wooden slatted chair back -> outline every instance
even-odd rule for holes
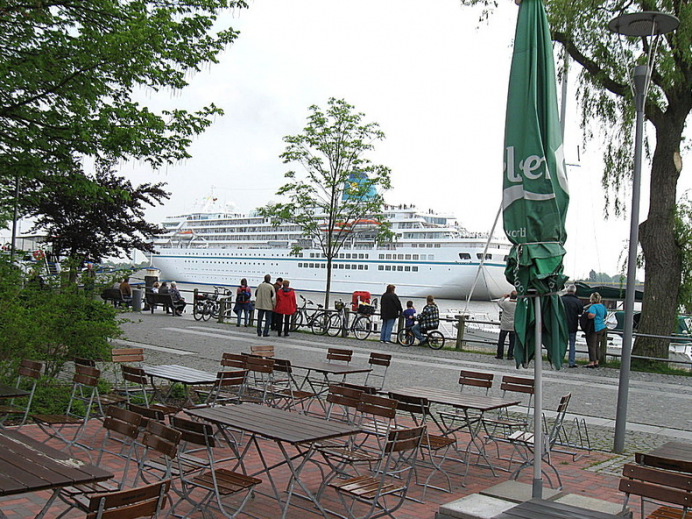
[[[141,368],[124,365],[122,365],[121,368],[123,379],[128,382],[143,386],[147,386],[148,380],[145,370]]]
[[[667,517],[674,518],[684,517],[683,511],[692,507],[692,480],[688,474],[675,472],[632,464],[626,464],[623,468],[623,476],[620,480],[619,489],[627,495],[623,509],[626,507],[630,496],[634,495],[648,499],[684,507],[683,510],[675,509],[665,506],[647,516],[642,509],[642,516],[661,518]]]
[[[292,367],[290,360],[284,359],[280,359],[276,358],[278,359],[274,359],[274,371],[277,372],[285,373],[290,376],[293,372]]]
[[[384,385],[388,369],[391,363],[392,356],[388,354],[384,354],[375,352],[371,352],[368,363],[372,370],[366,375],[364,385],[373,384],[375,379],[379,379],[376,385],[376,389],[380,390]]]
[[[411,451],[419,448],[421,442],[426,430],[426,426],[424,426],[406,429],[397,429],[389,432],[387,442],[385,448],[385,452],[389,453]]]
[[[159,422],[150,419],[147,423],[144,435],[141,442],[144,446],[166,456],[171,459],[176,456],[177,450],[181,437],[180,432]]]
[[[143,348],[121,348],[119,349],[113,349],[111,352],[111,362],[116,363],[139,363],[144,362],[144,352]]]
[[[357,409],[361,414],[375,416],[390,419],[395,419],[398,401],[390,398],[364,393],[361,393],[360,400],[358,404]]]
[[[251,354],[256,356],[267,357],[275,357],[275,349],[273,345],[252,345],[251,348]]]
[[[481,389],[485,389],[485,393],[487,394],[492,386],[494,377],[494,374],[490,373],[478,372],[466,370],[460,370],[459,383],[461,391],[462,390],[467,387],[476,387]]]
[[[341,382],[338,384],[344,387],[358,390],[368,394],[373,394],[373,395],[378,393],[378,389],[373,386],[362,385],[344,382]]]
[[[122,435],[134,439],[138,436],[139,430],[142,424],[143,416],[135,412],[113,406],[109,406],[107,410],[103,425],[105,429]]]
[[[327,357],[327,362],[342,362],[348,364],[351,362],[353,354],[353,350],[334,348],[328,348]]]
[[[274,369],[275,360],[271,358],[259,357],[251,356],[247,356],[245,362],[245,366],[248,371],[251,372],[263,374],[271,374]]]
[[[154,420],[159,422],[163,422],[165,418],[165,414],[163,410],[155,408],[147,407],[130,403],[126,405],[129,410],[136,413],[142,416],[144,420],[143,421],[142,426],[145,427],[148,420]]]
[[[95,368],[96,366],[96,361],[92,359],[88,359],[80,357],[75,357],[74,359],[75,367],[78,366],[83,366]]]
[[[81,364],[76,364],[75,369],[75,373],[73,377],[73,382],[84,386],[91,387],[97,387],[101,372],[98,368],[86,366]]]
[[[373,352],[371,352],[368,362],[371,366],[380,366],[389,367],[391,363],[392,355]]]
[[[220,363],[222,367],[226,368],[241,369],[245,369],[246,359],[247,357],[241,354],[231,353],[223,353]]]
[[[171,480],[169,479],[157,483],[117,492],[109,492],[90,495],[88,507],[90,512],[86,515],[86,519],[135,519],[149,517],[156,517],[163,508],[165,498],[170,488]]]
[[[395,392],[389,392],[388,394],[389,398],[398,401],[397,411],[410,414],[416,420],[416,424],[418,424],[419,420],[425,421],[425,417],[430,414],[430,406],[429,402],[426,398],[400,394]]]
[[[41,362],[24,359],[20,363],[18,374],[22,377],[29,377],[37,380],[40,379],[42,373],[43,365]]]
[[[338,405],[355,409],[357,408],[363,391],[358,389],[347,387],[341,384],[332,384],[328,388],[327,402],[334,405]]]
[[[534,379],[528,378],[505,375],[502,379],[500,389],[504,392],[522,393],[526,394],[533,395],[535,388]]]
[[[221,371],[217,373],[217,383],[220,388],[228,388],[236,386],[242,386],[246,381],[248,370],[239,370],[235,371]]]
[[[196,445],[212,448],[216,447],[216,441],[214,437],[214,432],[211,424],[200,422],[195,422],[184,418],[173,416],[171,419],[172,426],[181,433],[181,441]]]

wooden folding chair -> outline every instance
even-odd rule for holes
[[[242,354],[228,353],[223,353],[222,358],[220,361],[220,365],[224,368],[231,368],[228,370],[236,370],[245,369],[246,360],[247,356]]]
[[[516,480],[522,470],[533,465],[535,460],[535,454],[538,449],[543,462],[542,467],[548,466],[553,472],[556,477],[557,487],[553,486],[553,482],[545,468],[542,471],[552,488],[562,489],[562,482],[557,467],[553,464],[551,453],[556,442],[561,433],[564,423],[566,412],[571,398],[571,394],[567,394],[562,397],[558,406],[556,416],[549,431],[545,430],[543,436],[543,445],[538,447],[535,444],[535,436],[533,432],[525,431],[517,431],[508,437],[509,440],[523,461],[519,467],[512,473],[511,478]]]
[[[460,392],[475,390],[482,394],[487,395],[493,383],[494,374],[467,370],[460,370],[459,383]],[[445,435],[453,434],[462,429],[468,426],[469,417],[462,411],[458,409],[450,411],[440,411],[439,414]]]
[[[46,441],[52,438],[65,442],[65,448],[76,446],[88,452],[88,447],[79,443],[89,419],[96,416],[98,411],[98,391],[97,387],[101,372],[96,368],[76,364],[71,395],[65,414],[30,414],[32,419],[47,436]],[[74,430],[70,438],[64,433],[68,430]]]
[[[206,391],[206,397],[202,398],[204,391],[198,390],[197,392],[204,404],[213,406],[220,405],[224,405],[228,403],[240,403],[246,391],[248,370],[238,370],[234,371],[219,371],[215,382],[211,389]]]
[[[181,437],[180,432],[157,421],[149,419],[147,423],[141,442],[143,450],[138,460],[138,468],[133,485],[137,485],[140,480],[147,484],[152,477],[159,481],[170,479],[174,474],[174,463]]]
[[[421,442],[421,458],[424,459],[427,452],[428,465],[433,468],[423,485],[423,501],[428,487],[447,492],[451,492],[452,488],[450,476],[443,468],[443,463],[447,460],[461,461],[447,456],[450,449],[456,442],[455,437],[445,436],[440,432],[437,434],[431,433],[427,417],[431,417],[430,404],[427,398],[404,395],[389,391],[389,398],[398,401],[397,413],[406,415],[413,421],[415,426],[426,426],[426,431]],[[445,477],[447,488],[431,485],[429,481],[439,472]]]
[[[155,388],[150,384],[150,380],[143,368],[139,367],[134,367],[122,364],[121,367],[123,383],[119,390],[125,394],[127,404],[131,404],[131,395],[139,395],[143,402],[145,407],[149,407],[151,403],[149,394],[155,394]]]
[[[248,356],[245,359],[245,368],[248,372],[247,390],[243,398],[244,400],[258,402],[265,404],[272,398],[271,388],[273,387],[274,379],[274,368],[275,360],[271,358]]]
[[[346,349],[332,348],[328,348],[327,357],[327,362],[343,363],[347,365],[351,362],[353,354],[353,350]]]
[[[369,384],[379,390],[383,389],[388,369],[391,363],[392,355],[386,354],[371,352],[368,363],[372,369],[367,375],[364,384],[366,386]],[[378,382],[374,383],[376,379]]]
[[[16,426],[20,427],[25,424],[30,410],[37,384],[41,376],[43,364],[39,362],[23,359],[20,363],[16,382],[14,387],[28,392],[28,396],[15,397],[8,400],[6,404],[0,405],[0,426],[1,428],[7,419],[21,416],[21,422]]]
[[[187,512],[186,517],[199,510],[204,514],[211,504],[215,503],[222,515],[229,518],[235,518],[241,511],[252,494],[254,487],[263,481],[256,478],[224,468],[218,467],[216,464],[225,460],[215,460],[214,450],[217,446],[212,426],[206,423],[196,422],[177,417],[172,417],[172,424],[181,434],[182,441],[177,458],[182,487],[181,497],[173,507],[174,510],[183,501],[189,502],[193,507],[192,511]],[[229,496],[245,493],[239,504],[231,506],[225,501]],[[195,489],[206,491],[205,496],[198,500],[194,500],[192,496]]]
[[[425,430],[425,426],[416,428],[392,430],[388,435],[384,450],[383,458],[376,469],[366,474],[330,483],[329,486],[335,490],[350,519],[369,519],[385,516],[395,519],[394,513],[403,505],[415,470],[416,460]],[[359,513],[357,508],[363,505],[363,510]]]
[[[316,398],[316,394],[312,392],[299,389],[299,385],[294,376],[293,370],[290,361],[285,359],[274,359],[274,373],[275,371],[273,393],[276,406],[286,409],[295,409],[299,404],[301,413],[306,414],[312,401]]]
[[[89,512],[85,519],[126,519],[149,518],[156,519],[163,508],[172,481],[168,479],[153,484],[122,491],[92,495],[88,506]]]

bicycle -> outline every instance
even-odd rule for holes
[[[207,321],[212,318],[218,318],[220,304],[219,303],[220,298],[219,296],[222,292],[226,297],[231,293],[224,288],[225,287],[214,286],[214,293],[203,293],[198,295],[193,311],[194,320],[201,321],[199,320]]]
[[[313,334],[319,335],[323,335],[327,333],[328,321],[327,313],[323,310],[324,306],[320,304],[315,305],[312,301],[306,299],[301,294],[300,297],[303,302],[302,306],[294,313],[291,319],[290,330],[292,332],[303,326],[311,328]],[[307,308],[308,304],[312,308]]]
[[[373,330],[373,324],[370,315],[359,312],[346,330],[351,333],[359,340],[365,340],[369,337]],[[331,336],[336,338],[345,326],[346,319],[345,310],[345,305],[343,301],[339,300],[335,302],[335,306],[337,313],[333,314],[329,319],[329,323],[327,333]]]
[[[436,330],[430,330],[426,332],[426,338],[427,346],[434,350],[438,350],[444,347],[445,342],[445,338],[443,334]],[[405,347],[408,347],[413,345],[416,339],[412,331],[411,327],[406,327],[398,332],[397,337],[397,343]]]

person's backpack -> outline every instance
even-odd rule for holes
[[[594,320],[588,318],[588,313],[589,306],[584,308],[583,312],[579,318],[579,324],[582,331],[586,333],[593,331],[594,327]]]
[[[250,292],[246,290],[242,290],[244,291],[240,291],[237,295],[236,302],[239,303],[244,303],[250,300]]]

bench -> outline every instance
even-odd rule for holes
[[[692,504],[692,479],[689,474],[640,465],[632,464],[626,464],[623,469],[623,475],[618,489],[626,494],[624,507],[627,507],[631,495],[640,496],[641,504],[641,517],[649,519],[683,519],[688,515],[692,517],[688,512]],[[645,508],[645,503],[652,503],[658,507],[652,512],[646,515]]]
[[[101,298],[106,302],[111,302],[115,306],[119,306],[123,304],[129,304],[124,298],[119,288],[105,288],[101,294]]]
[[[173,300],[170,294],[164,294],[148,292],[145,295],[145,299],[147,304],[152,314],[157,305],[161,305],[167,311],[174,308]],[[174,311],[172,315],[175,315]]]

